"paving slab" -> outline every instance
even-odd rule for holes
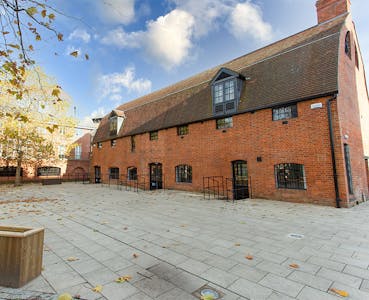
[[[192,293],[205,285],[210,286],[222,292],[224,300],[258,299],[318,299],[342,299],[328,291],[332,287],[348,290],[351,299],[365,299],[369,293],[369,222],[369,201],[351,209],[343,209],[256,199],[243,201],[229,202],[214,200],[204,200],[200,194],[174,191],[142,191],[138,193],[128,192],[111,187],[92,184],[63,183],[57,186],[26,185],[16,189],[10,186],[3,188],[0,197],[1,225],[45,226],[44,269],[41,276],[19,289],[0,288],[0,299],[26,299],[32,296],[43,300],[64,292],[80,295],[82,299],[128,299],[132,300],[165,299],[194,299]],[[3,204],[4,200],[45,199],[32,203],[20,202]],[[130,281],[121,284],[114,282],[119,276],[131,276]],[[289,237],[291,233],[303,234],[300,240]],[[91,291],[97,285],[102,285],[103,289],[101,293]],[[291,268],[290,264],[297,264],[299,268]],[[253,259],[246,259],[249,254]]]

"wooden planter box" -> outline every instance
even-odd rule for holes
[[[15,227],[0,226],[0,286],[3,286],[17,288],[24,285],[41,274],[44,236],[44,228],[37,228]]]

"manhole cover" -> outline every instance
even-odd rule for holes
[[[218,291],[212,287],[208,286],[209,285],[205,285],[203,286],[191,294],[200,299],[204,298],[202,297],[210,296],[212,300],[220,299],[225,295],[219,291]]]
[[[287,235],[289,238],[298,239],[303,239],[304,237],[304,235],[295,233],[291,233]]]

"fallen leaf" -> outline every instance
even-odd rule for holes
[[[124,227],[123,230],[127,230],[128,228],[129,227]]]
[[[299,268],[299,265],[295,263],[293,263],[289,265],[291,268],[295,268],[295,269]]]
[[[235,246],[241,246],[241,244],[239,243],[235,243]]]
[[[136,258],[139,256],[138,254],[134,253],[133,252],[133,257]]]
[[[71,295],[67,293],[64,293],[60,295],[57,299],[58,300],[71,300],[73,299]]]
[[[81,299],[81,295],[80,294],[76,294],[72,297],[75,299]]]
[[[63,219],[61,218],[57,218],[57,221],[61,221]]]
[[[249,260],[253,260],[253,256],[249,254],[244,257]]]
[[[115,281],[115,282],[120,283],[128,281],[129,281],[133,278],[131,276],[127,275],[128,276],[124,276],[118,277]]]
[[[74,257],[68,257],[67,260],[68,261],[70,262],[80,260],[78,258]]]
[[[334,293],[343,297],[348,297],[349,295],[347,291],[346,293],[346,291],[333,288],[331,288],[330,291]]]
[[[96,285],[98,286],[94,286],[96,287],[92,289],[93,292],[97,292],[100,293],[101,292],[103,288],[102,285]]]

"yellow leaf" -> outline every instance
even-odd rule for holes
[[[46,17],[46,10],[42,10],[41,13],[42,17]]]
[[[37,13],[37,8],[35,7],[30,7],[26,9],[27,14],[31,15],[32,16]]]
[[[52,13],[50,14],[48,15],[50,16],[48,16],[50,20],[54,20],[55,19],[55,15]]]
[[[68,261],[70,262],[80,260],[78,258],[74,257],[68,257],[67,260]]]
[[[348,297],[349,295],[347,291],[346,293],[346,291],[333,288],[331,288],[330,291],[334,293],[343,297]]]
[[[52,91],[52,96],[59,97],[60,93],[60,89],[58,88],[54,88]]]
[[[249,254],[244,257],[249,260],[253,260],[253,256]]]
[[[59,41],[63,41],[63,34],[59,33],[58,32],[57,37]]]
[[[94,286],[96,287],[92,289],[93,292],[97,292],[100,293],[101,292],[103,288],[102,285],[96,285],[98,286]]]
[[[28,45],[30,46],[28,47],[30,51],[33,51],[34,49],[32,45]]]
[[[58,300],[71,300],[73,299],[71,295],[67,293],[64,293],[60,295],[57,299]]]
[[[70,55],[76,57],[78,57],[78,53],[79,54],[77,50],[72,52],[71,51]]]
[[[41,40],[41,36],[38,34],[36,34],[36,38],[35,36],[36,41],[40,41]]]
[[[295,263],[293,263],[289,265],[291,268],[297,268],[295,269],[299,268],[299,265]]]
[[[132,277],[127,275],[128,276],[122,276],[116,279],[115,281],[118,283],[127,282],[125,281],[129,281],[133,278]]]

